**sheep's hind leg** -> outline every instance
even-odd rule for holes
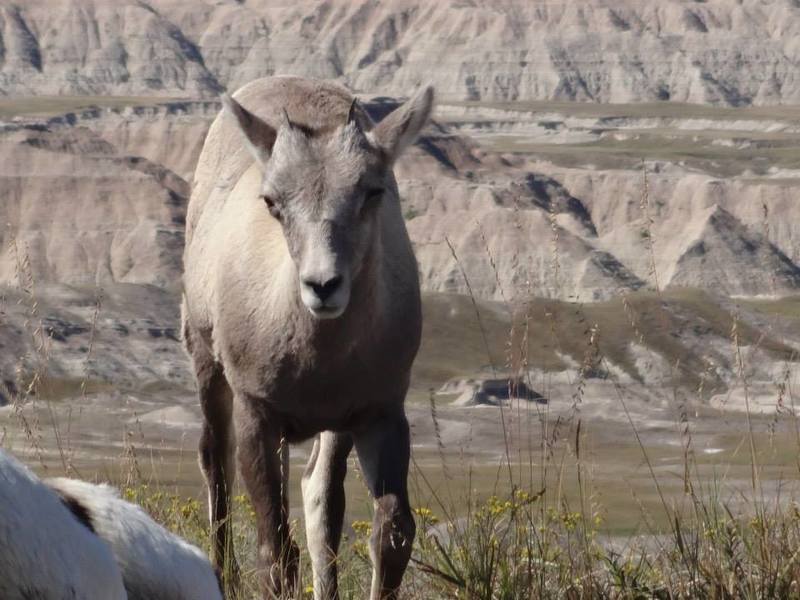
[[[239,467],[256,515],[258,554],[257,559],[258,577],[264,599],[292,597],[297,585],[299,551],[291,536],[288,518],[288,501],[289,449],[288,444],[282,443],[280,428],[261,415],[249,410],[245,401],[237,397],[234,402],[234,417],[236,424]]]
[[[407,480],[410,452],[410,439],[408,423],[404,415],[401,414],[374,424],[353,436],[360,463],[368,486],[374,498],[375,512],[370,543],[370,554],[373,564],[373,574],[370,599],[374,600],[395,599],[410,557],[416,529],[407,494]]]
[[[344,481],[347,469],[347,459],[353,445],[351,435],[324,431],[315,441],[301,484],[302,489],[307,542],[314,578],[314,600],[338,600],[337,568],[336,559],[341,537],[345,506]]]

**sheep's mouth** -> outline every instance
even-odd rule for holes
[[[334,319],[342,315],[345,311],[349,303],[350,297],[350,290],[349,285],[341,285],[335,292],[324,298],[322,298],[317,294],[308,286],[301,286],[300,291],[301,301],[315,319]]]
[[[315,317],[319,319],[333,319],[342,315],[346,307],[337,305],[323,305],[314,308],[308,307],[309,311]]]

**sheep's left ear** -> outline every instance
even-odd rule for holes
[[[432,87],[428,86],[419,91],[415,96],[396,109],[372,129],[371,135],[376,145],[383,149],[391,162],[395,161],[409,145],[413,143],[428,121],[432,110],[434,99],[434,91]]]
[[[246,109],[237,101],[233,97],[226,94],[222,96],[222,103],[225,111],[233,117],[238,128],[244,136],[247,146],[254,158],[263,166],[267,163],[277,136],[276,129]]]

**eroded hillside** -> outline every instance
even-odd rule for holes
[[[398,95],[424,80],[436,85],[442,96],[455,100],[572,100],[621,103],[660,100],[727,105],[787,104],[800,102],[800,84],[794,63],[800,18],[800,8],[792,0],[738,2],[671,0],[656,2],[596,0],[589,2],[510,0],[499,2],[396,0],[388,2],[329,0],[270,1],[98,0],[3,0],[0,4],[0,92],[10,95],[57,94],[215,96],[226,87],[233,89],[257,77],[282,73],[337,79],[359,91]]]
[[[503,349],[524,320],[530,336],[525,361],[533,378],[560,372],[563,396],[581,373],[590,328],[594,325],[606,366],[592,367],[590,380],[598,397],[608,398],[619,383],[653,407],[669,401],[661,392],[673,384],[687,390],[703,386],[706,400],[723,393],[737,380],[731,333],[734,320],[756,363],[749,376],[762,398],[770,398],[800,340],[791,314],[773,310],[800,288],[798,221],[792,218],[798,173],[786,148],[800,136],[800,121],[790,110],[766,115],[683,107],[683,115],[663,114],[665,105],[596,107],[587,114],[583,105],[465,104],[444,102],[419,143],[397,166],[405,215],[417,255],[431,324],[414,379],[417,398],[453,379],[484,378],[509,368]],[[0,131],[0,150],[6,167],[0,179],[0,277],[5,290],[2,373],[8,383],[46,361],[52,388],[69,390],[86,378],[100,385],[167,385],[185,389],[191,382],[177,327],[184,220],[194,165],[207,127],[220,108],[215,101],[139,101],[101,100],[64,98],[59,107],[43,99],[25,111],[20,100],[0,102],[7,119]],[[499,314],[488,341],[467,352],[475,327],[489,322]],[[395,107],[396,101],[364,95],[363,100],[376,118]],[[460,350],[443,361],[439,339]],[[460,299],[470,293],[480,302],[478,314]],[[655,158],[642,162],[642,140],[646,140]],[[772,301],[760,314],[751,302]],[[96,354],[85,360],[91,335]]]
[[[666,130],[658,119],[646,117],[615,123],[603,116],[579,119],[555,112],[529,111],[509,115],[488,107],[483,114],[444,104],[439,109],[441,117],[398,167],[406,219],[416,248],[424,290],[465,293],[470,289],[481,298],[509,301],[530,295],[568,300],[592,301],[643,288],[695,287],[730,296],[782,296],[800,289],[800,224],[792,216],[799,168],[779,162],[793,140],[800,143],[800,121],[794,116],[765,121],[706,120],[699,130],[696,118],[670,119],[674,129]],[[0,277],[7,285],[16,281],[20,246],[27,250],[30,273],[39,282],[72,284],[145,283],[173,289],[180,271],[184,214],[194,165],[207,128],[219,105],[209,101],[82,109],[59,116],[18,116],[2,127],[0,146],[6,167],[0,192],[4,244],[0,253]],[[651,159],[635,144],[642,136],[660,137],[661,147],[692,143],[681,156]],[[749,162],[730,152],[730,138],[754,155]],[[367,102],[376,117],[394,105],[384,100]],[[775,142],[751,142],[768,129]],[[552,128],[535,139],[531,130]],[[617,149],[621,141],[634,139],[628,147]],[[592,153],[608,162],[598,167]]]

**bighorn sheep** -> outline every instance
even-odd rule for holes
[[[76,507],[86,522],[101,539],[108,543],[119,567],[129,600],[222,600],[219,583],[206,555],[200,550],[153,521],[140,507],[122,500],[114,488],[107,485],[97,485],[68,478],[55,478],[44,481],[70,506]],[[99,594],[98,599],[107,597]]]
[[[233,449],[238,446],[238,464],[257,516],[259,575],[265,597],[295,582],[297,550],[291,539],[287,514],[288,444],[317,436],[302,482],[305,521],[316,599],[338,597],[335,559],[342,530],[346,460],[354,444],[376,506],[370,550],[373,563],[372,599],[394,597],[408,562],[415,530],[406,488],[409,457],[409,429],[403,405],[421,333],[421,310],[417,267],[402,215],[392,164],[425,126],[432,108],[433,90],[427,87],[376,125],[347,91],[332,83],[278,76],[251,82],[225,101],[225,110],[212,124],[199,159],[187,216],[182,334],[194,364],[204,418],[199,458],[208,484],[210,517],[214,531],[212,559],[221,566],[225,560],[228,499],[234,475]]]
[[[7,453],[0,451],[0,597],[4,600],[96,600],[100,598],[111,600],[124,600],[126,596],[122,576],[109,547],[78,519],[72,510],[78,510],[64,502],[26,467]]]

